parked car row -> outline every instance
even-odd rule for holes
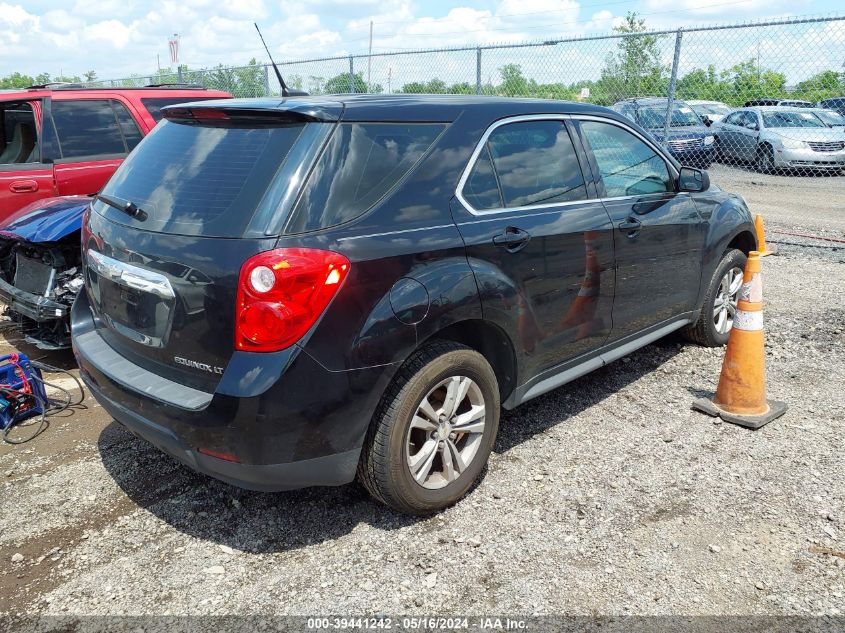
[[[837,173],[845,169],[845,97],[826,100],[815,106],[811,102],[779,99],[754,99],[736,110],[716,101],[673,101],[670,117],[668,98],[649,97],[623,100],[614,104],[613,109],[644,127],[683,164],[703,168],[709,167],[713,160],[747,161],[760,171],[789,170],[811,170]]]

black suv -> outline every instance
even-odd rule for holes
[[[608,109],[565,102],[475,97],[407,96],[338,96],[208,102],[166,109],[166,119],[129,155],[85,215],[82,232],[85,286],[72,310],[74,348],[84,379],[100,404],[127,428],[194,469],[247,489],[278,490],[361,481],[379,500],[407,513],[432,513],[458,500],[481,474],[495,440],[501,406],[510,409],[679,329],[707,346],[726,342],[747,253],[757,246],[752,220],[744,200],[710,185],[706,172],[682,167],[635,124]]]

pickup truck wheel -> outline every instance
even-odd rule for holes
[[[375,498],[403,513],[421,515],[437,512],[457,502],[477,480],[487,462],[497,434],[500,410],[499,391],[494,371],[483,356],[471,349],[453,342],[439,341],[425,346],[416,352],[398,373],[379,405],[366,437],[358,470],[358,479]]]
[[[729,249],[724,254],[707,287],[700,315],[696,323],[686,328],[683,332],[686,337],[694,342],[707,347],[718,347],[726,344],[733,324],[733,319],[736,312],[736,305],[743,278],[743,273],[747,259],[746,255],[738,249]]]

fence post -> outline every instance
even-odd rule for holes
[[[675,92],[679,65],[682,39],[682,33],[683,29],[679,28],[676,34],[673,62],[667,98],[667,108],[664,126],[664,131],[663,144],[668,147],[668,138],[672,111],[673,109]]]
[[[354,75],[354,59],[351,54],[349,57],[349,65],[348,86],[348,90],[349,94],[354,93],[354,83],[353,79]]]
[[[476,72],[476,95],[481,95],[481,84],[482,62],[482,51],[481,47],[477,47]]]

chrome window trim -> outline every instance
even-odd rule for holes
[[[682,192],[670,191],[637,195],[591,198],[587,197],[581,200],[514,207],[505,207],[483,210],[477,210],[465,199],[462,192],[472,170],[491,133],[499,127],[516,122],[543,120],[573,121],[593,121],[617,126],[639,139],[654,151],[663,161],[670,175],[676,179],[679,177],[679,172],[671,162],[667,161],[662,148],[624,122],[607,117],[585,114],[550,114],[518,115],[501,119],[490,125],[476,146],[463,172],[456,188],[455,195],[460,202],[472,215],[477,216],[532,210],[566,207],[592,202],[609,202],[654,196],[663,196]],[[574,145],[576,139],[571,139]]]
[[[463,189],[475,165],[480,154],[486,145],[490,135],[498,128],[508,124],[529,121],[559,121],[563,122],[571,119],[572,115],[551,113],[545,114],[517,115],[497,120],[489,126],[475,148],[468,162],[463,171],[456,188],[455,195],[460,202],[472,215],[479,216],[512,212],[573,206],[597,201],[588,194],[585,198],[578,200],[511,207],[503,207],[481,210],[476,209],[463,197]],[[574,147],[576,140],[569,137]],[[586,178],[584,184],[586,189]]]

